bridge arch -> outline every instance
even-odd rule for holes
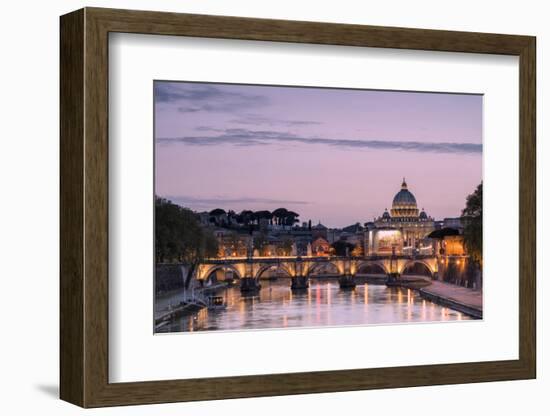
[[[386,266],[386,265],[381,262],[374,262],[362,262],[357,265],[356,272],[358,274],[364,273],[365,274],[381,274],[388,275],[389,271]]]
[[[413,260],[404,264],[401,270],[400,274],[403,275],[408,274],[425,275],[431,277],[433,277],[436,270],[428,263],[424,261],[420,260]]]
[[[213,273],[219,270],[230,270],[240,279],[243,277],[240,271],[234,266],[230,264],[220,264],[218,265],[212,265],[204,270],[202,271],[201,276],[202,274],[201,280],[203,280],[207,281]]]
[[[260,267],[255,275],[255,279],[260,279],[263,273],[267,272],[268,270],[283,271],[288,277],[292,277],[293,275],[286,265],[280,264],[268,264]]]
[[[322,269],[332,268],[335,274],[340,275],[338,274],[343,274],[343,269],[342,271],[340,265],[335,262],[330,261],[328,262],[311,263],[304,272],[304,276],[310,276],[315,273],[320,271]]]

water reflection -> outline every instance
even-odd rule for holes
[[[217,294],[225,297],[227,308],[223,310],[210,310],[204,309],[190,316],[182,317],[161,328],[159,332],[257,329],[382,324],[409,322],[419,322],[461,320],[471,319],[469,317],[451,309],[445,308],[423,299],[413,290],[401,288],[389,288],[383,285],[358,285],[354,291],[340,290],[337,280],[311,280],[309,290],[293,293],[290,288],[290,282],[284,278],[276,281],[262,281],[262,289],[258,294],[251,296],[242,296],[238,286],[224,290]]]

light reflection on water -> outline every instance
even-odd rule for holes
[[[256,296],[242,296],[238,285],[216,294],[225,297],[227,308],[223,310],[211,310],[203,309],[196,313],[182,317],[161,328],[158,332],[261,329],[379,324],[465,320],[471,319],[466,315],[422,299],[414,290],[403,288],[389,288],[384,285],[359,285],[353,290],[341,290],[337,280],[311,280],[309,289],[302,292],[291,292],[290,283],[286,278],[275,281],[261,281],[262,287]]]

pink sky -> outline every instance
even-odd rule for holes
[[[156,81],[155,86],[155,129],[156,173],[155,193],[199,212],[219,207],[228,210],[273,210],[282,206],[299,213],[301,221],[321,222],[331,228],[371,220],[389,208],[404,176],[420,207],[437,219],[459,216],[467,197],[482,180],[482,95],[476,95],[240,85]]]

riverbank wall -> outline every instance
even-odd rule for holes
[[[155,267],[155,294],[160,294],[179,289],[183,289],[185,278],[185,269],[182,265],[176,264],[157,264]]]
[[[483,319],[482,304],[482,292],[477,290],[457,285],[415,276],[402,276],[391,285],[416,290],[422,298],[437,304],[441,306],[450,308],[476,319]]]
[[[466,288],[438,282],[434,282],[433,284],[417,290],[422,298],[440,305],[441,306],[448,307],[477,319],[483,319],[482,296],[481,292]]]
[[[445,256],[438,264],[438,268],[437,277],[440,281],[468,288],[476,290],[482,287],[482,273],[480,269],[473,264],[468,256]]]

